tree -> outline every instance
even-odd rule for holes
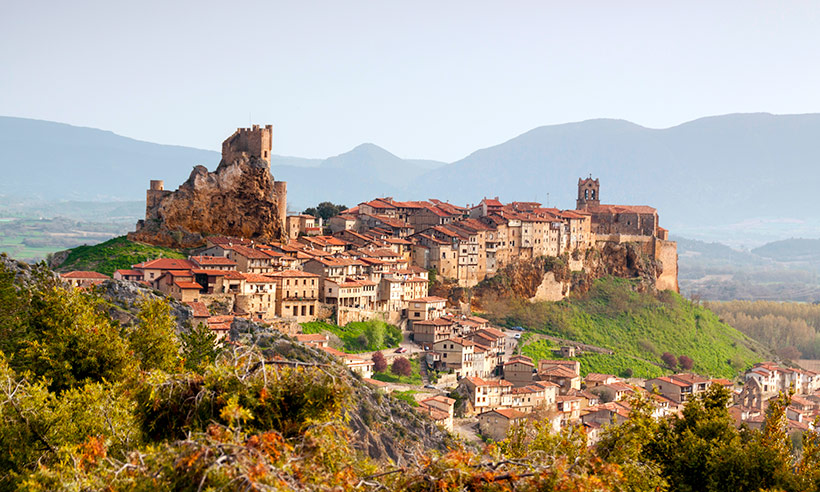
[[[395,359],[391,367],[391,372],[396,375],[403,376],[410,376],[412,373],[412,367],[409,360],[404,357],[399,357]]]
[[[345,205],[340,204],[336,205],[331,202],[326,201],[318,204],[318,207],[311,207],[303,211],[303,213],[319,218],[325,221],[347,209]]]
[[[180,348],[175,332],[175,324],[170,314],[170,304],[165,299],[156,298],[143,300],[140,311],[137,316],[139,323],[130,330],[129,339],[130,344],[143,370],[161,369],[167,372],[173,372],[178,368]]]
[[[678,363],[677,357],[669,352],[664,352],[661,356],[661,360],[670,368],[674,369]]]
[[[209,328],[200,322],[195,328],[181,334],[182,350],[186,368],[190,370],[196,370],[205,365],[213,363],[219,353],[219,348],[217,345],[217,335]]]
[[[364,329],[364,334],[367,340],[367,347],[371,350],[377,350],[384,347],[385,337],[385,323],[374,320],[367,323]]]
[[[378,351],[372,354],[372,360],[374,363],[374,372],[382,372],[386,370],[388,366],[387,362],[382,352]]]
[[[678,364],[682,370],[690,370],[693,368],[694,362],[691,358],[685,355],[681,355],[678,359]]]

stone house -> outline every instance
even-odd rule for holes
[[[512,383],[504,380],[490,379],[486,380],[478,377],[465,377],[459,381],[458,391],[466,397],[468,404],[468,413],[473,413],[480,414],[495,409],[510,408],[512,405],[512,396],[511,391],[513,387]]]
[[[216,270],[237,270],[237,265],[235,261],[223,256],[205,256],[202,255],[198,256],[192,256],[188,259],[193,263],[194,267],[199,269]]]
[[[575,424],[579,421],[580,417],[581,398],[577,396],[559,395],[556,398],[556,403],[557,409],[562,415],[562,427]]]
[[[375,307],[377,296],[377,283],[366,280],[359,280],[349,279],[342,281],[338,281],[326,279],[324,283],[324,302],[332,305],[338,309],[339,307],[354,308],[373,311]]]
[[[318,313],[319,293],[319,276],[313,273],[295,270],[288,270],[280,272],[276,272],[269,275],[276,283],[276,315],[285,318],[293,318],[300,323],[315,320]]]
[[[455,373],[457,378],[469,377],[475,375],[473,366],[474,352],[474,345],[471,341],[458,337],[455,337],[433,343],[433,352],[439,355],[436,366],[444,370],[451,370]]]
[[[143,274],[141,271],[130,269],[119,269],[114,272],[113,278],[116,280],[134,281],[138,282],[143,281]]]
[[[258,320],[270,320],[276,316],[276,280],[268,276],[254,273],[243,273],[245,281],[244,289],[241,294],[236,296],[236,307],[250,314],[253,319]]]
[[[579,375],[567,366],[557,365],[553,365],[539,371],[538,376],[540,380],[552,382],[559,385],[561,394],[566,394],[571,390],[580,390],[581,386],[581,379]]]
[[[498,441],[505,439],[510,428],[515,425],[525,422],[528,416],[527,414],[513,409],[500,409],[483,413],[479,417],[479,429],[481,434],[486,437]]]
[[[504,379],[510,381],[514,386],[519,387],[530,385],[533,381],[533,375],[535,371],[535,365],[530,357],[522,355],[514,356],[503,365],[504,375]]]
[[[433,296],[426,297],[408,300],[408,319],[412,322],[424,320],[430,320],[438,318],[445,314],[445,308],[447,300],[444,298]]]
[[[449,431],[453,431],[453,426],[454,408],[455,400],[444,396],[439,395],[422,400],[418,402],[420,411],[427,413],[439,424],[443,426]]]
[[[371,378],[373,374],[373,370],[374,362],[352,354],[347,354],[330,347],[320,346],[319,349],[342,360],[343,364],[352,371],[358,374],[363,378]]]
[[[111,277],[97,272],[89,271],[73,271],[67,273],[59,274],[62,281],[73,287],[87,287],[98,284],[106,280],[110,280]]]
[[[272,263],[272,256],[261,250],[241,245],[235,245],[227,249],[227,257],[237,263],[237,270],[244,273],[259,274],[264,274],[271,273],[275,270]]]
[[[696,375],[688,374],[678,374],[670,376],[665,376],[647,380],[645,383],[645,389],[651,392],[656,388],[661,395],[679,404],[684,403],[692,398],[696,395],[706,391],[711,382],[709,380]]]
[[[189,270],[195,266],[192,261],[181,259],[177,259],[161,258],[159,259],[145,261],[135,265],[132,265],[132,269],[136,271],[142,272],[143,276],[142,280],[149,284],[154,285],[154,283],[164,272],[172,270]]]
[[[432,320],[425,320],[413,322],[412,326],[413,334],[413,341],[426,349],[431,349],[435,343],[446,340],[453,336],[453,322],[443,318],[437,318]]]

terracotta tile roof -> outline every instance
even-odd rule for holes
[[[243,280],[245,279],[244,275],[240,272],[231,270],[232,271],[226,271],[225,274],[225,279],[230,280]]]
[[[71,271],[71,272],[60,274],[60,277],[66,279],[80,279],[99,280],[103,280],[110,279],[111,277],[97,272],[91,271]]]
[[[586,377],[585,376],[585,381],[590,382],[603,382],[610,379],[614,379],[618,380],[616,376],[610,374],[592,373],[588,373]]]
[[[283,270],[285,271],[271,273],[267,276],[274,277],[301,278],[305,277],[312,278],[317,278],[321,276],[313,273],[297,270]]]
[[[185,282],[175,281],[174,284],[175,285],[181,289],[183,289],[187,290],[192,289],[201,290],[202,288],[203,287],[199,284],[195,282]]]
[[[172,270],[188,270],[196,266],[191,261],[183,259],[160,258],[160,259],[146,261],[132,266],[135,269],[149,269]]]
[[[235,253],[250,259],[268,259],[271,257],[262,251],[249,247],[241,245],[235,245],[231,248]]]
[[[580,376],[574,371],[564,366],[553,366],[542,369],[539,373],[546,376],[560,377],[567,378],[574,378]]]
[[[122,276],[138,276],[142,277],[143,276],[143,272],[131,269],[119,269],[115,271],[118,273]]]
[[[479,377],[472,376],[470,377],[465,377],[464,380],[466,380],[477,386],[486,387],[484,386],[490,387],[513,386],[513,384],[506,380],[485,380]]]
[[[229,272],[225,270],[207,269],[199,269],[195,268],[191,270],[194,274],[202,275],[215,276],[217,277],[222,276],[226,276]]]
[[[247,282],[254,283],[273,283],[276,281],[270,277],[266,275],[251,273],[242,273],[243,277]]]
[[[210,317],[210,313],[208,309],[203,302],[185,302],[192,310],[194,318],[200,318],[204,317],[206,318]]]
[[[236,262],[226,257],[220,256],[191,256],[189,260],[201,266],[235,266]]]
[[[658,211],[653,207],[637,205],[608,205],[602,204],[598,206],[590,209],[593,213],[609,213],[616,214],[623,213],[654,214]]]
[[[513,409],[501,409],[498,410],[491,411],[502,416],[510,420],[515,420],[527,417],[527,414]]]
[[[389,384],[385,382],[369,378],[362,378],[362,382],[363,381],[376,387],[381,388],[389,386]]]

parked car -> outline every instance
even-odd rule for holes
[[[393,352],[396,353],[403,353],[407,352],[407,349],[404,347],[399,347]]]
[[[438,388],[431,384],[428,384],[424,385],[425,390],[426,389],[430,389],[437,390]]]
[[[515,335],[514,333],[514,338],[519,339],[521,338],[521,333],[516,333]]]
[[[516,331],[524,331],[524,328],[520,326],[515,326],[510,328],[510,329]]]

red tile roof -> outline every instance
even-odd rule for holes
[[[175,281],[174,284],[175,285],[181,289],[189,290],[192,289],[201,290],[202,286],[199,284],[195,282],[185,282]]]
[[[187,270],[196,266],[191,261],[184,259],[180,259],[160,258],[155,260],[148,260],[132,266],[133,269],[139,269],[180,270]]]
[[[235,266],[236,262],[226,257],[220,256],[192,256],[188,259],[201,266]]]
[[[210,313],[208,309],[203,302],[185,302],[192,310],[194,318],[210,317]]]
[[[271,273],[267,276],[273,277],[302,278],[302,277],[317,278],[320,276],[313,273],[303,271],[295,270],[283,270],[285,271]]]
[[[70,279],[80,279],[99,280],[103,280],[110,279],[111,277],[97,272],[91,271],[71,271],[71,272],[60,274],[61,278]]]

